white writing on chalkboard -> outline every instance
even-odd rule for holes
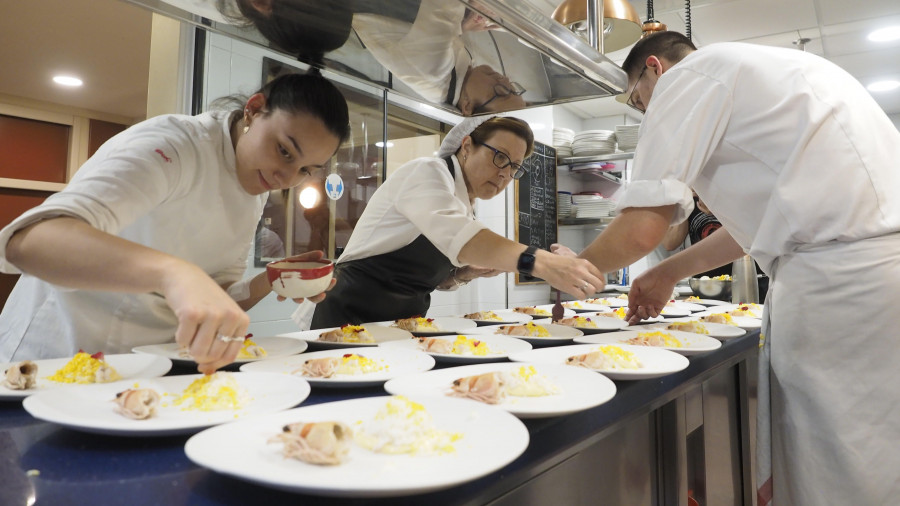
[[[551,244],[557,241],[556,162],[556,152],[554,148],[536,142],[533,154],[522,163],[528,173],[515,183],[516,229],[516,240],[522,244],[533,245],[543,249],[549,250]],[[536,277],[525,281],[539,281]]]

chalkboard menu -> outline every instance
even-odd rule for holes
[[[515,183],[515,220],[516,240],[523,244],[536,246],[541,249],[549,250],[551,244],[557,242],[556,149],[535,141],[533,154],[523,162],[523,166],[527,169],[527,173]],[[544,282],[541,279],[517,274],[516,284]]]

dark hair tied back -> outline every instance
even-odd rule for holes
[[[305,74],[285,74],[274,79],[257,91],[266,97],[266,108],[271,112],[279,109],[292,114],[303,112],[307,113],[321,120],[329,131],[339,138],[341,144],[349,138],[350,132],[348,107],[345,99],[337,87],[318,72],[311,71]]]

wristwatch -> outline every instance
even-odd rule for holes
[[[517,264],[517,269],[520,274],[527,276],[531,276],[535,266],[536,257],[534,253],[538,250],[536,246],[529,246],[524,252],[520,254]]]

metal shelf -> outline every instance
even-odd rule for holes
[[[558,219],[558,226],[588,226],[607,225],[614,219],[613,215],[608,217],[592,218],[576,218],[570,217]]]
[[[586,156],[577,156],[558,158],[558,165],[569,165],[594,162],[610,161],[632,159],[634,156],[634,152],[619,152],[615,153],[611,153],[602,155]]]

